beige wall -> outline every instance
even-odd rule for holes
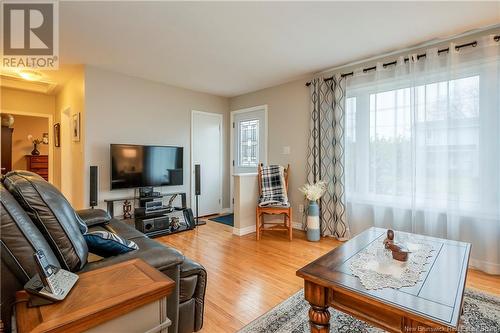
[[[48,118],[42,117],[38,117],[14,115],[14,122],[13,127],[14,129],[12,137],[12,166],[14,170],[26,170],[27,166],[27,163],[25,155],[30,155],[34,145],[26,138],[31,134],[36,139],[42,139],[43,133],[48,133]],[[47,144],[39,144],[38,149],[41,155],[48,155],[49,151]]]
[[[61,190],[75,209],[85,208],[86,204],[84,198],[84,156],[85,134],[85,109],[84,70],[83,66],[75,70],[70,80],[67,81],[59,91],[55,98],[56,103],[55,108],[55,123],[61,123],[61,146],[55,149],[55,165],[61,165],[61,171],[58,175]],[[78,113],[81,115],[81,133],[79,142],[73,142],[69,134],[71,130],[70,120],[71,116]],[[64,118],[63,112],[68,111],[68,118]],[[68,133],[66,139],[64,133]]]
[[[55,97],[50,95],[7,88],[1,87],[1,106],[2,110],[10,110],[34,113],[40,113],[54,115],[55,111]]]
[[[301,215],[299,211],[299,204],[303,204],[303,195],[297,190],[306,180],[306,159],[309,124],[309,111],[310,107],[309,90],[305,85],[306,77],[292,82],[251,93],[231,98],[229,102],[231,111],[266,104],[268,105],[268,155],[270,164],[278,164],[285,165],[290,163],[289,198],[294,210],[293,222],[301,222]],[[283,154],[283,149],[286,145],[290,147],[290,154]]]
[[[103,200],[107,198],[128,196],[133,194],[133,190],[120,190],[110,191],[110,168],[109,145],[115,143],[172,145],[184,147],[184,186],[164,188],[163,191],[172,191],[183,190],[190,194],[190,138],[191,110],[195,110],[222,114],[224,123],[223,143],[227,143],[228,115],[228,99],[132,77],[88,66],[85,69],[86,144],[85,149],[85,205],[88,205],[88,194],[89,165],[99,165],[99,180],[100,206],[105,207]],[[229,207],[229,197],[228,148],[226,144],[224,148],[223,207]],[[121,215],[121,207],[117,206],[115,210],[116,215]]]

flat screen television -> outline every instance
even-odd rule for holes
[[[120,189],[145,187],[162,186],[183,185],[183,148],[170,146],[154,146],[122,144],[110,144],[111,166],[111,190]]]

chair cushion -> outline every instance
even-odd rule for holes
[[[5,188],[4,186],[0,184],[1,218],[1,227],[0,231],[2,250],[2,260],[6,261],[15,273],[20,281],[26,282],[36,274],[36,263],[33,255],[35,251],[40,250],[44,252],[49,263],[57,267],[61,267],[57,259],[46,240],[20,205]]]
[[[87,227],[75,212],[69,203],[59,190],[36,174],[25,171],[13,171],[6,174],[3,181],[5,186],[16,199],[27,213],[48,242],[63,268],[72,271],[77,271],[83,268],[87,260],[88,250],[85,240],[81,234],[87,232]]]
[[[97,230],[85,234],[84,237],[87,243],[90,252],[98,255],[102,257],[107,257],[120,254],[139,249],[136,243],[132,241],[123,238],[118,235],[108,231]]]

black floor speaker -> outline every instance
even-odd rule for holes
[[[89,195],[89,205],[93,208],[98,205],[98,167],[96,166],[90,166],[90,174]]]
[[[200,168],[200,164],[196,164],[195,167],[195,195],[201,195],[201,178],[200,172],[201,172]]]
[[[207,223],[204,221],[200,221],[198,217],[199,216],[198,209],[198,203],[199,197],[201,194],[201,165],[199,164],[195,164],[195,205],[196,205],[195,209],[196,217],[195,222],[196,220],[196,225],[203,225]]]

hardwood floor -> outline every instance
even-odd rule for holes
[[[206,225],[201,226],[195,230],[167,236],[155,239],[180,250],[187,256],[203,264],[208,272],[208,282],[205,305],[205,318],[203,332],[235,332],[289,297],[303,287],[303,280],[295,276],[296,270],[342,243],[327,237],[315,243],[305,241],[305,232],[294,230],[293,241],[289,242],[285,233],[264,233],[262,239],[257,243],[254,233],[240,237],[233,235],[231,227],[218,223],[208,221]],[[500,277],[488,275],[474,270],[469,270],[467,285],[471,287],[500,295]]]

